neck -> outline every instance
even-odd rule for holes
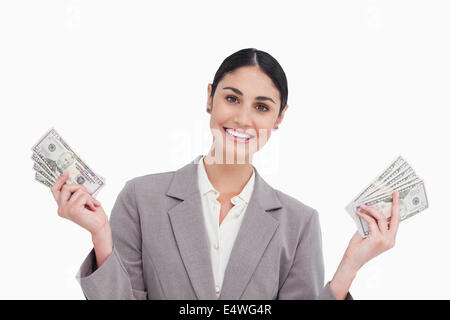
[[[232,163],[226,163],[220,159],[215,158],[211,151],[206,156],[203,162],[206,172],[210,181],[214,188],[218,190],[221,194],[234,196],[240,193],[249,180],[253,172],[253,168],[251,163],[251,159],[245,159],[250,160],[238,165],[237,160]]]

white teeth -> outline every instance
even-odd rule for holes
[[[251,137],[251,136],[240,133],[237,132],[230,129],[226,129],[226,132],[236,137],[246,139],[250,139]]]

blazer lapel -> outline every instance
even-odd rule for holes
[[[279,222],[270,215],[267,211],[272,211],[282,207],[272,187],[264,181],[255,168],[255,186],[247,208],[239,231],[234,244],[225,272],[223,284],[219,299],[230,300],[240,299],[266,248],[278,226]]]
[[[170,220],[178,247],[184,264],[190,280],[198,299],[217,299],[214,287],[214,281],[208,245],[208,240],[203,218],[200,194],[198,189],[197,172],[197,167],[199,156],[192,162],[180,169],[176,172],[166,195],[184,200],[168,211]]]
[[[169,216],[178,247],[187,272],[198,299],[216,299],[214,280],[208,246],[209,242],[203,218],[202,207],[197,178],[197,168],[201,155],[174,173],[174,177],[166,194],[179,199],[184,200],[168,211]],[[266,211],[272,211],[282,207],[272,187],[265,182],[254,167],[255,173],[255,183],[253,192],[246,211],[226,268],[220,299],[239,299],[247,285],[266,248],[278,226],[279,222]]]

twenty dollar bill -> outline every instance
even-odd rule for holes
[[[46,185],[51,184],[51,186],[64,171],[69,170],[69,177],[67,183],[75,183],[84,185],[92,194],[96,194],[105,184],[105,180],[93,172],[89,166],[80,158],[52,127],[32,148],[33,153],[32,157],[35,162],[34,169],[38,175],[35,176],[36,180]]]
[[[400,222],[428,208],[428,200],[423,180],[415,172],[404,158],[399,156],[376,178],[367,186],[347,205],[345,209],[354,220],[360,235],[365,238],[369,233],[369,228],[367,222],[355,213],[360,210],[361,204],[373,207],[385,215],[389,220],[391,215],[392,203],[392,194],[395,190],[399,190],[400,212]]]

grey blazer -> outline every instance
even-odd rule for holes
[[[96,265],[95,252],[93,248],[80,267],[77,277],[86,299],[217,299],[209,253],[208,239],[203,219],[201,201],[197,179],[197,170],[201,155],[177,171],[152,174],[135,178],[127,182],[118,196],[111,213],[110,218],[114,247],[112,252],[99,269]],[[324,287],[324,268],[319,217],[316,211],[297,200],[271,187],[255,169],[255,182],[254,189],[227,265],[219,299],[335,299],[328,282]]]

